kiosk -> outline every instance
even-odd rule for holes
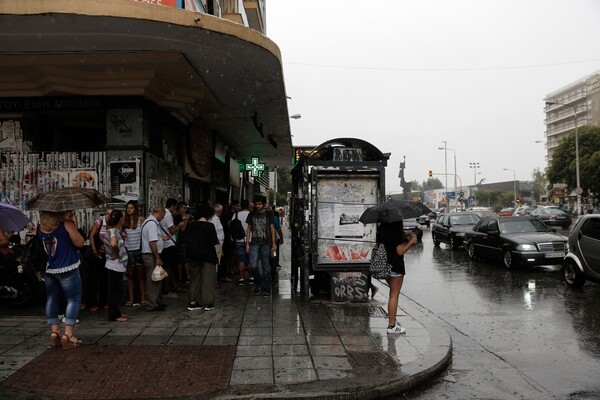
[[[358,221],[364,210],[385,200],[385,169],[389,156],[366,141],[352,138],[340,138],[328,141],[311,150],[299,151],[297,163],[292,171],[291,221],[292,233],[292,292],[296,293],[299,282],[301,295],[308,301],[312,296],[321,298],[326,296],[332,301],[368,301],[368,270],[376,233],[376,224],[365,225]]]

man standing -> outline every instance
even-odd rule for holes
[[[165,208],[161,205],[155,205],[152,210],[152,214],[146,219],[142,225],[141,242],[142,259],[146,272],[146,299],[147,305],[143,308],[147,311],[161,311],[165,308],[158,303],[162,295],[161,288],[162,281],[156,282],[152,280],[152,273],[156,265],[162,266],[163,262],[160,256],[164,246],[163,239],[163,233],[159,223],[165,216]]]
[[[255,295],[270,296],[270,258],[277,250],[274,222],[274,218],[272,212],[266,209],[266,196],[259,195],[254,197],[254,209],[248,216],[246,221],[248,225],[246,232],[246,252],[250,254],[250,269],[256,281],[260,283],[259,289],[255,290]],[[260,257],[262,268],[262,276],[258,269],[258,261]]]
[[[165,293],[173,292],[166,297],[178,297],[175,292],[185,292],[185,290],[177,286],[177,281],[175,273],[177,266],[177,252],[175,235],[188,221],[181,221],[178,225],[174,225],[173,214],[176,212],[177,200],[169,198],[165,205],[165,213],[164,217],[160,222],[160,226],[167,238],[164,243],[164,249],[161,255],[164,262],[164,268],[167,272],[168,276],[165,280],[165,284],[164,289]]]
[[[244,273],[248,266],[249,258],[249,253],[246,252],[246,237],[247,225],[246,220],[249,214],[249,200],[242,200],[241,205],[242,210],[234,213],[230,222],[229,230],[233,240],[235,241],[235,255],[237,260],[239,276],[238,285],[243,287],[244,283]],[[240,221],[242,227],[242,231],[238,237],[236,231],[233,227],[235,219]],[[254,279],[251,274],[249,278],[249,283],[253,283]]]
[[[217,202],[214,206],[214,213],[209,221],[214,225],[217,235],[219,242],[215,247],[217,255],[217,279],[218,283],[217,287],[221,288],[221,284],[227,282],[225,279],[226,277],[226,271],[225,264],[221,262],[223,254],[223,247],[225,239],[225,235],[224,228],[221,222],[221,217],[223,213],[223,206]]]

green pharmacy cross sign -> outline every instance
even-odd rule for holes
[[[251,160],[253,161],[249,164],[245,164],[245,170],[247,171],[251,171],[251,175],[254,177],[260,176],[260,172],[265,170],[265,164],[263,163],[259,163],[259,158],[253,157]]]

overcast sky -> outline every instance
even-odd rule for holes
[[[544,96],[600,69],[600,0],[380,0],[374,1],[342,0],[311,1],[301,0],[268,0],[267,5],[267,34],[279,47],[282,53],[289,112],[302,115],[301,119],[290,121],[294,146],[317,145],[334,138],[353,137],[369,141],[383,152],[392,152],[386,175],[387,193],[401,193],[398,176],[399,164],[406,155],[405,180],[425,181],[430,170],[444,183],[444,161],[443,140],[456,154],[457,174],[465,186],[474,183],[474,170],[469,168],[469,162],[479,162],[477,181],[484,177],[487,183],[513,180],[513,173],[502,168],[515,169],[517,180],[531,180],[533,168],[546,168],[544,144],[536,144],[535,140],[544,140]],[[448,173],[454,173],[454,152],[448,151]],[[453,188],[453,176],[448,176],[448,187]]]

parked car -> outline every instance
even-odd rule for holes
[[[570,286],[576,288],[582,286],[587,280],[600,283],[600,214],[589,214],[581,217],[576,223],[570,233],[568,240],[568,253],[563,261],[565,282]]]
[[[439,246],[441,241],[442,242],[449,244],[452,249],[455,249],[462,245],[465,234],[465,232],[473,228],[481,218],[476,213],[451,213],[453,214],[442,215],[432,226],[432,238],[435,247]]]
[[[406,233],[411,233],[416,235],[418,240],[418,242],[422,241],[423,233],[423,231],[419,223],[416,218],[411,218],[407,219],[403,219],[403,228]]]
[[[505,208],[501,209],[498,215],[501,216],[512,216],[515,210],[511,207],[507,207],[509,208]]]
[[[567,238],[554,232],[547,226],[535,217],[512,217],[484,217],[474,226],[472,230],[466,233],[464,240],[467,251],[471,258],[483,257],[492,259],[497,258],[502,259],[504,266],[509,269],[519,265],[537,266],[544,265],[561,265],[566,253]]]
[[[536,209],[536,207],[528,206],[521,206],[523,207],[518,207],[514,210],[512,215],[517,216],[526,216],[530,215],[532,211]]]
[[[467,210],[468,212],[472,212],[476,214],[481,218],[486,217],[491,217],[496,215],[491,207],[472,207]]]
[[[426,225],[429,229],[431,222],[431,220],[429,216],[427,215],[421,215],[420,217],[416,218],[417,222],[421,225]]]
[[[543,207],[539,207],[531,211],[530,215],[535,217],[547,225],[551,227],[555,227],[557,226],[563,229],[567,229],[572,223],[571,217],[564,212],[556,208]]]

